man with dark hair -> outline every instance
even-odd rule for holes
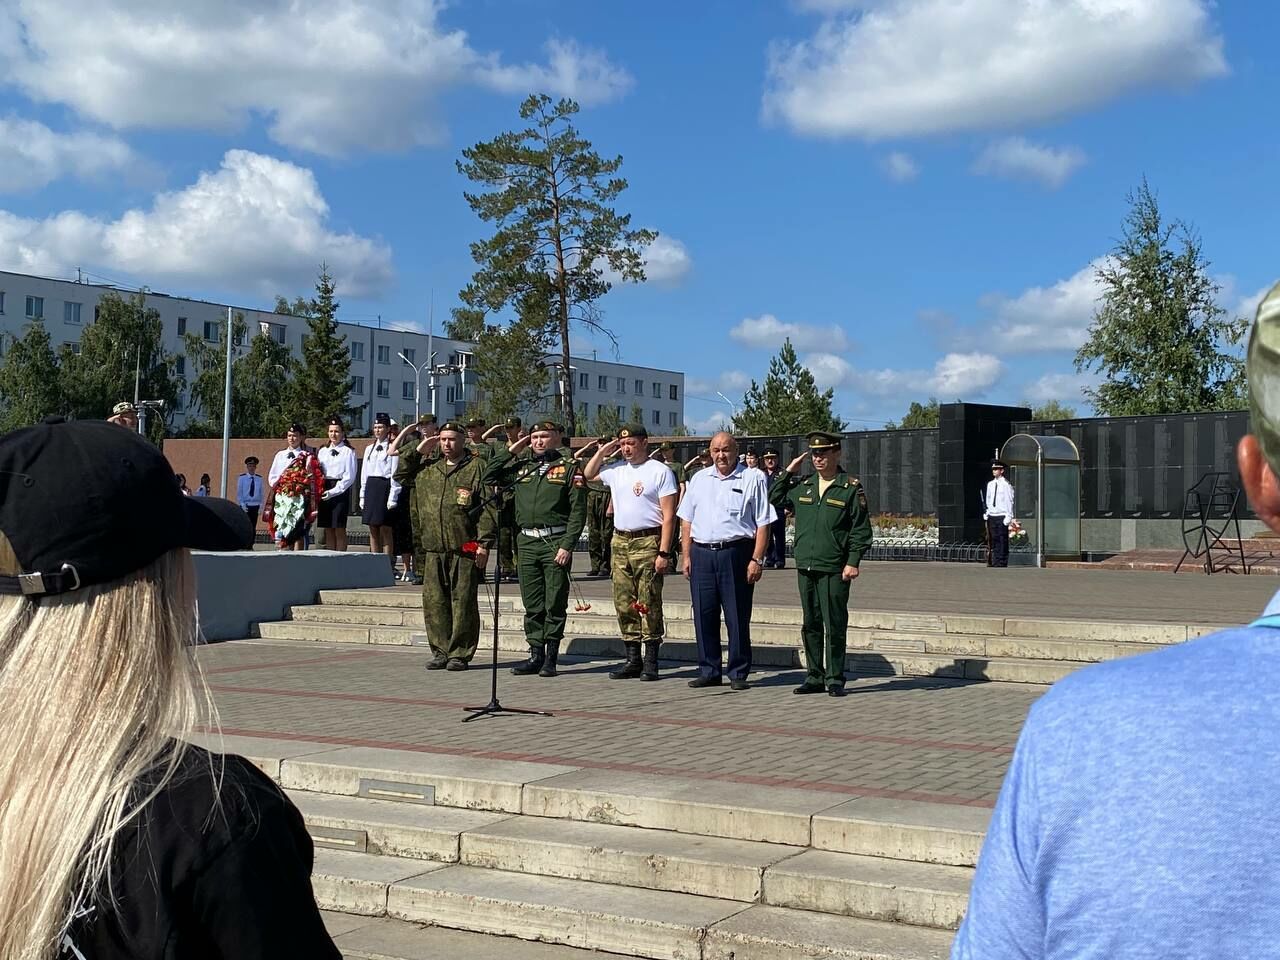
[[[764,562],[766,568],[781,569],[786,567],[786,521],[791,512],[790,508],[779,508],[777,517],[771,525],[769,540]],[[764,472],[770,489],[780,477],[779,454],[777,447],[766,447],[761,457],[759,468]]]

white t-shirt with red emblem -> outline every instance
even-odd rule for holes
[[[674,472],[664,463],[650,459],[637,466],[621,460],[603,467],[598,478],[610,487],[615,529],[627,532],[661,526],[662,520],[660,497],[678,493]]]

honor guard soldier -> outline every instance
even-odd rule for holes
[[[674,459],[675,455],[675,448],[673,443],[669,441],[663,441],[652,456],[653,459],[667,464],[675,476],[677,485],[677,493],[676,504],[677,510],[685,495],[687,486],[687,478],[685,466]],[[674,533],[672,547],[673,557],[672,568],[676,570],[680,569],[679,554],[681,543],[679,520]]]
[[[557,676],[558,653],[564,636],[570,587],[569,572],[574,550],[586,521],[586,488],[578,464],[560,450],[562,427],[549,419],[533,424],[528,435],[517,439],[509,448],[498,449],[488,463],[484,478],[486,483],[514,490],[514,511],[519,534],[517,551],[520,591],[525,611],[524,628],[530,651],[528,660],[511,669],[517,675]]]
[[[316,453],[324,474],[324,487],[318,512],[317,527],[321,532],[322,547],[343,553],[347,548],[347,523],[350,501],[350,491],[357,476],[357,457],[354,449],[346,438],[345,427],[341,419],[336,416],[328,419],[327,432],[329,443]]]
[[[450,421],[416,447],[401,451],[395,479],[403,485],[411,479],[418,506],[418,524],[415,535],[422,559],[424,619],[433,656],[426,669],[466,670],[478,644],[480,627],[478,589],[495,536],[496,516],[491,506],[481,507],[489,490],[483,479],[485,461],[473,456],[467,447],[463,425]],[[478,544],[473,556],[463,549],[469,542]]]
[[[990,567],[1008,567],[1009,526],[1014,522],[1014,492],[1012,484],[1005,478],[1006,465],[996,458],[991,464],[993,479],[987,483],[984,493],[984,519],[988,528],[990,539]]]
[[[387,413],[381,412],[376,414],[372,430],[373,438],[364,451],[362,468],[360,472],[359,503],[362,520],[369,529],[370,553],[385,553],[393,558],[392,563],[394,568],[392,519],[402,494],[402,487],[393,480],[398,464],[398,457],[390,449],[394,439],[390,434],[391,422]]]
[[[809,452],[796,457],[769,488],[769,498],[778,510],[785,508],[794,513],[795,537],[793,548],[803,617],[802,633],[807,669],[806,681],[792,692],[802,694],[827,692],[831,696],[843,696],[850,582],[858,576],[860,560],[872,541],[872,530],[865,492],[857,479],[849,477],[839,465],[840,435],[816,431],[808,435]],[[802,480],[796,472],[806,457],[812,458],[815,472]]]

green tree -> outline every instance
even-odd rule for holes
[[[474,356],[476,381],[486,398],[479,411],[492,419],[511,415],[549,396],[558,401],[560,385],[551,381],[546,358],[553,345],[552,332],[547,320],[551,294],[550,278],[545,276],[518,298],[516,303],[517,319],[508,325],[486,325],[474,339],[477,345]]]
[[[290,404],[281,400],[290,396],[292,371],[296,363],[286,346],[260,332],[250,336],[244,315],[238,312],[233,319],[233,332],[231,435],[235,437],[282,436],[293,418]],[[196,334],[185,334],[185,349],[192,372],[190,411],[192,415],[185,432],[189,436],[221,436],[223,428],[223,402],[225,382],[226,322],[219,324],[219,342],[212,345]]]
[[[350,373],[350,355],[345,336],[339,334],[336,316],[339,304],[335,297],[335,284],[326,266],[322,266],[316,285],[317,296],[311,301],[306,319],[308,331],[302,338],[302,357],[295,376],[292,394],[293,418],[301,421],[317,437],[328,418],[337,415],[348,421],[362,409],[362,405],[351,406],[349,399],[354,383]]]
[[[296,296],[292,304],[283,295],[277,295],[274,312],[279,315],[286,315],[304,318],[312,314],[312,303],[301,296]]]
[[[36,319],[27,326],[22,337],[12,337],[0,368],[0,432],[6,432],[37,423],[46,416],[64,413],[65,403],[61,388],[57,358],[43,322]]]
[[[939,425],[940,409],[939,401],[932,397],[923,405],[915,401],[911,402],[908,411],[900,422],[889,421],[885,425],[885,429],[904,429],[935,428]]]
[[[1038,406],[1034,406],[1031,418],[1032,421],[1052,421],[1073,419],[1077,416],[1075,408],[1063,404],[1056,399],[1052,399]],[[1023,406],[1033,407],[1031,403],[1024,403]]]
[[[1128,195],[1129,208],[1121,239],[1095,273],[1103,289],[1102,302],[1089,328],[1089,338],[1076,354],[1077,370],[1099,370],[1105,379],[1097,388],[1084,391],[1100,416],[1177,413],[1239,408],[1245,401],[1243,358],[1230,350],[1241,342],[1249,321],[1230,317],[1217,301],[1219,287],[1211,278],[1198,235],[1182,221],[1163,221],[1156,198],[1144,179],[1139,189]]]
[[[99,301],[96,319],[82,330],[79,354],[73,353],[68,344],[61,347],[59,367],[67,414],[76,419],[104,418],[118,401],[135,398],[135,374],[139,399],[165,401],[164,414],[148,416],[148,431],[154,441],[162,438],[175,412],[182,390],[182,383],[176,374],[177,355],[166,353],[163,347],[163,328],[159,311],[146,306],[145,297],[141,292],[125,300],[117,292],[108,292]]]
[[[591,422],[590,435],[597,437],[608,435],[615,436],[622,425],[622,421],[618,415],[616,409],[613,405],[603,405]]]
[[[800,434],[815,430],[844,431],[845,423],[833,413],[834,390],[819,392],[811,372],[799,363],[795,350],[788,338],[770,364],[762,386],[753,381],[733,419],[735,432],[751,435],[783,435]]]
[[[479,218],[497,225],[491,238],[471,244],[472,255],[479,268],[460,296],[468,308],[496,313],[551,280],[548,319],[566,371],[571,364],[570,329],[575,323],[617,340],[602,322],[598,302],[611,288],[605,268],[624,281],[643,282],[645,275],[641,251],[658,236],[653,231],[630,228],[630,215],[618,214],[612,206],[628,185],[618,174],[623,157],[602,158],[572,123],[580,107],[573,101],[534,94],[521,103],[520,117],[531,124],[523,130],[508,132],[464,150],[457,170],[484,190],[463,195]],[[570,433],[577,433],[573,382],[566,382],[563,397],[556,397]]]
[[[445,324],[445,336],[451,339],[473,342],[478,342],[479,338],[486,330],[486,312],[482,309],[464,306],[451,309],[451,318]],[[467,288],[462,293],[462,297],[474,296]]]

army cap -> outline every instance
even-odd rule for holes
[[[461,434],[465,432],[465,428],[464,424],[454,420],[449,420],[439,427],[439,433],[442,433],[451,431]]]
[[[815,431],[806,435],[810,451],[826,451],[839,448],[842,439],[839,435],[823,431]]]
[[[1246,365],[1251,421],[1251,432],[1257,437],[1265,457],[1273,472],[1280,476],[1280,284],[1276,284],[1259,304],[1249,341]]]
[[[659,450],[663,452],[673,452],[675,448],[673,443],[669,441],[663,441],[658,447]]]
[[[510,429],[516,429],[522,427],[522,421],[520,417],[516,416],[506,418],[504,426]]]
[[[391,422],[390,416],[384,412],[375,413],[374,422],[376,424],[381,424],[386,426],[390,426]]]
[[[633,438],[641,438],[648,439],[648,434],[646,428],[640,424],[629,424],[624,426],[618,431],[618,439]]]
[[[113,406],[111,414],[116,416],[127,413],[137,413],[136,409],[133,403],[128,401],[121,401]]]
[[[478,416],[473,416],[464,421],[464,426],[467,428],[482,428],[487,426],[485,418]]]
[[[547,420],[538,421],[530,425],[530,433],[541,431],[550,432],[563,432],[563,428],[558,422],[549,419]]]
[[[437,416],[431,412],[420,416],[415,423],[420,426],[429,426],[437,423]]]
[[[778,449],[771,447],[765,448],[761,456],[764,457],[772,457],[777,458],[779,455]]]

